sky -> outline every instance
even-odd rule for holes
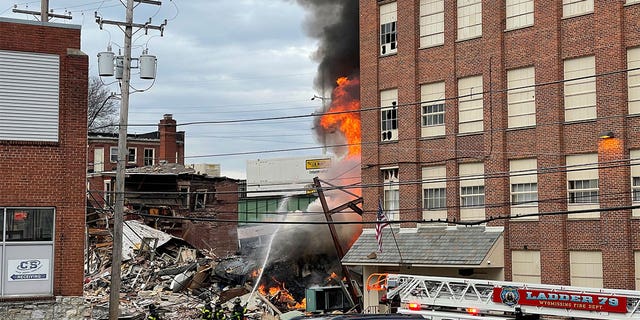
[[[138,31],[133,37],[132,57],[139,57],[145,49],[159,60],[156,81],[139,79],[138,69],[132,69],[132,88],[146,90],[130,95],[128,133],[143,133],[157,130],[157,124],[164,114],[172,114],[178,125],[178,131],[185,131],[185,163],[220,163],[222,176],[245,179],[246,160],[302,156],[319,156],[323,150],[313,133],[313,116],[283,120],[221,124],[187,124],[193,122],[202,122],[310,115],[322,107],[321,99],[310,100],[315,95],[324,95],[313,88],[318,64],[313,58],[319,41],[309,36],[305,23],[311,13],[292,0],[163,0],[161,6],[140,3],[134,11],[134,23],[144,23],[151,17],[153,26],[168,20],[162,37],[158,30]],[[119,0],[50,0],[49,8],[59,14],[71,13],[73,20],[51,19],[55,23],[82,25],[81,50],[89,56],[89,76],[97,76],[97,54],[110,46],[116,54],[123,45],[124,33],[115,26],[104,24],[102,31],[95,20],[94,11],[105,20],[125,21],[125,8]],[[40,11],[40,1],[15,1],[0,0],[0,17],[35,20],[33,16],[11,12],[15,5],[18,9]],[[117,92],[118,88],[113,77],[102,77],[111,90]],[[293,148],[311,148],[299,151],[260,153],[260,151],[289,149]],[[227,154],[254,152],[246,155]]]

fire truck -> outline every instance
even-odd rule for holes
[[[545,316],[562,317],[573,319],[640,319],[640,291],[592,288],[471,279],[380,273],[375,273],[368,277],[366,285],[368,290],[379,291],[386,291],[386,298],[389,302],[395,299],[401,301],[397,313],[408,314],[418,314],[427,319],[436,320],[479,319],[487,320],[510,319],[545,319]]]

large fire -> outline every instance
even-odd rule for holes
[[[359,111],[360,107],[360,100],[353,94],[359,92],[359,78],[349,79],[346,77],[341,77],[336,80],[337,86],[332,93],[330,109],[320,118],[320,125],[325,129],[331,129],[336,128],[345,136],[348,147],[348,156],[358,156],[361,152],[361,123]]]
[[[273,279],[277,283],[274,286],[267,288],[265,284],[261,284],[258,288],[258,291],[265,297],[278,305],[283,306],[287,306],[289,310],[304,310],[306,307],[306,297],[301,302],[297,302],[296,300],[286,288],[284,282],[281,282],[274,278]]]

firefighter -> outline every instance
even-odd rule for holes
[[[220,303],[221,302],[216,302],[214,314],[214,318],[217,320],[225,320],[227,319],[227,315],[228,309],[226,306],[223,308]]]
[[[202,314],[201,319],[205,319],[209,320],[213,319],[213,310],[210,302],[207,302],[204,306],[201,311]]]
[[[242,307],[240,298],[235,298],[234,303],[232,311],[232,315],[231,319],[234,320],[242,320],[244,319],[244,315],[246,311],[246,303],[244,307],[243,305]]]
[[[147,318],[149,320],[161,320],[161,319],[157,311],[155,304],[150,304],[148,308],[149,308],[149,314]]]

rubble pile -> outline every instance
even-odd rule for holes
[[[247,313],[257,318],[263,318],[281,313],[275,305],[269,301],[274,297],[265,297],[257,290],[251,294],[254,280],[251,275],[256,268],[254,263],[241,256],[217,257],[212,252],[196,249],[179,238],[168,235],[136,221],[126,221],[123,234],[123,262],[121,266],[121,279],[120,308],[124,317],[143,319],[150,305],[154,305],[160,314],[169,319],[195,319],[199,317],[202,308],[206,302],[221,303],[231,311],[231,301],[237,297],[247,304]],[[91,306],[93,319],[107,318],[110,286],[112,239],[108,230],[92,229],[89,232],[90,239],[85,268],[84,296],[87,304]]]

